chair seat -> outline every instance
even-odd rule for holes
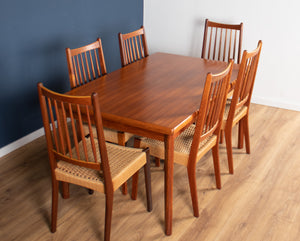
[[[114,192],[118,188],[135,173],[142,167],[146,164],[146,154],[140,149],[125,147],[109,143],[106,143],[108,157],[112,179]],[[100,171],[74,165],[64,161],[59,161],[55,170],[57,180],[75,184],[104,193],[104,180],[103,173]],[[88,146],[87,149],[89,159],[92,160],[93,153],[90,146]],[[96,148],[97,156],[100,157],[98,148]],[[83,156],[84,152],[80,149],[80,155]],[[74,148],[73,151],[73,156],[76,156]],[[86,138],[88,143],[88,138]],[[99,144],[95,142],[97,145]]]
[[[118,135],[118,131],[116,130],[111,129],[103,127],[105,141],[118,144],[119,142]],[[124,132],[125,139],[125,143],[132,137],[135,135],[127,132]],[[89,133],[88,126],[89,125],[84,125],[84,133]],[[93,129],[93,134],[96,139],[97,136],[96,129],[93,125],[92,131]]]
[[[174,146],[174,162],[182,165],[187,166],[192,142],[195,130],[195,126],[194,124],[189,127],[175,139]],[[142,138],[141,141],[140,147],[143,148],[149,147],[150,151],[150,155],[163,159],[165,158],[164,146],[164,142],[148,138]],[[204,140],[200,143],[197,155],[197,161],[199,161],[202,156],[216,144],[217,136],[215,135],[211,135]]]
[[[116,143],[118,143],[118,131],[111,129],[107,128],[103,128],[105,140],[109,142]],[[127,132],[124,132],[125,138],[125,143],[132,137],[135,135]]]
[[[237,108],[235,112],[234,120],[233,121],[233,125],[235,125],[241,118],[247,114],[248,107],[246,106],[242,106],[241,108]],[[223,121],[221,129],[225,129],[225,128],[227,121],[229,113],[231,103],[231,99],[228,99],[226,103],[225,110],[223,117]]]

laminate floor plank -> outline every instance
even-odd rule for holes
[[[139,177],[138,198],[134,202],[129,195],[122,195],[120,191],[116,191],[114,199],[111,240],[191,240],[220,241],[287,240],[294,241],[299,240],[300,228],[300,112],[252,104],[250,110],[250,132],[251,154],[246,154],[244,149],[237,149],[237,127],[233,132],[233,143],[234,175],[228,174],[228,168],[225,144],[220,144],[220,157],[222,186],[221,190],[216,189],[211,151],[206,154],[197,165],[197,183],[200,218],[195,218],[193,214],[186,169],[182,166],[175,164],[174,169],[173,228],[172,236],[164,236],[164,179],[163,164],[159,167],[155,167],[154,161],[151,169],[153,204],[153,210],[150,214],[146,210],[146,201],[143,171]],[[45,140],[41,137],[0,159],[0,240],[6,241],[11,240],[103,240],[104,232],[104,221],[105,199],[103,194],[96,193],[89,195],[86,189],[74,185],[70,185],[70,198],[65,200],[59,197],[58,216],[58,225],[56,233],[52,234],[50,230],[51,198],[51,179]],[[129,180],[129,194],[131,189]]]

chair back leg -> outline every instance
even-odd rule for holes
[[[152,197],[151,182],[150,165],[150,158],[149,149],[146,150],[146,155],[147,161],[144,167],[145,183],[146,190],[147,202],[147,211],[150,212],[151,212],[153,207],[152,206]]]
[[[219,189],[221,189],[221,179],[220,170],[219,153],[219,147],[218,138],[216,144],[212,149],[213,158],[214,166],[215,175],[216,183],[216,187]]]
[[[69,183],[63,182],[62,183],[62,196],[64,199],[68,199],[70,197],[69,190]]]
[[[243,147],[243,140],[244,136],[243,129],[243,122],[244,121],[240,120],[238,126],[238,149],[242,149]]]
[[[246,152],[248,154],[250,154],[250,143],[249,128],[248,113],[243,119],[243,130],[245,138]]]

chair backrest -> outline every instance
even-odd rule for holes
[[[131,63],[148,56],[149,55],[148,50],[145,33],[144,27],[142,25],[141,28],[135,31],[125,34],[123,34],[119,33],[119,42],[121,59],[122,65],[123,67]]]
[[[74,49],[66,48],[66,54],[68,66],[70,83],[72,89],[85,84],[88,82],[107,74],[106,66],[103,52],[102,43],[99,37],[96,42],[87,45],[79,48]]]
[[[243,27],[243,23],[237,24],[227,24],[212,22],[206,19],[202,50],[202,58],[215,60],[226,61],[233,59],[236,63],[240,63],[241,55],[242,43]]]
[[[44,127],[50,163],[52,171],[52,175],[54,175],[54,171],[57,165],[57,161],[60,160],[79,166],[101,171],[100,175],[103,175],[106,188],[112,188],[112,183],[105,142],[103,132],[102,122],[98,98],[98,94],[95,93],[90,96],[69,96],[56,93],[46,88],[39,82],[38,87],[39,98]],[[83,131],[83,123],[88,124],[89,134],[89,139]],[[95,124],[97,131],[97,137],[93,136],[92,124]]]
[[[234,91],[231,102],[229,113],[227,119],[229,120],[234,118],[235,112],[238,108],[240,108],[244,105],[249,107],[255,80],[260,54],[262,46],[262,42],[261,39],[258,43],[258,47],[253,51],[249,52],[245,50],[243,53],[242,59],[238,75],[234,89]],[[227,122],[230,123],[230,121]]]
[[[229,87],[233,65],[233,60],[230,61],[226,69],[222,73],[214,74],[208,73],[207,76],[200,106],[199,110],[199,114],[196,123],[195,131],[191,148],[190,159],[192,155],[196,155],[200,144],[203,140],[214,134],[219,135],[220,130],[222,123],[226,100],[226,98]]]

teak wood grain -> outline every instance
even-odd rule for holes
[[[164,53],[156,53],[145,58],[117,70],[91,82],[70,91],[66,94],[73,95],[89,95],[93,92],[99,93],[99,99],[103,121],[103,125],[110,128],[133,133],[138,135],[165,141],[165,231],[167,235],[171,235],[172,231],[172,211],[173,189],[173,165],[174,139],[186,128],[194,122],[199,107],[207,73],[217,73],[222,71],[227,67],[228,63],[219,61],[215,61]],[[236,79],[239,65],[235,64],[233,68],[232,77],[232,81]]]
[[[225,69],[228,63],[201,59],[170,54],[156,53],[146,58],[120,69],[67,93],[71,95],[89,95],[93,92],[101,93],[99,97],[102,112],[102,116],[105,122],[117,122],[137,128],[145,129],[148,131],[158,132],[162,134],[171,134],[180,128],[183,121],[187,121],[191,116],[199,107],[200,102],[206,76],[207,72],[217,73]],[[232,80],[236,79],[239,65],[234,65]],[[114,123],[110,125],[115,125],[118,123]]]

